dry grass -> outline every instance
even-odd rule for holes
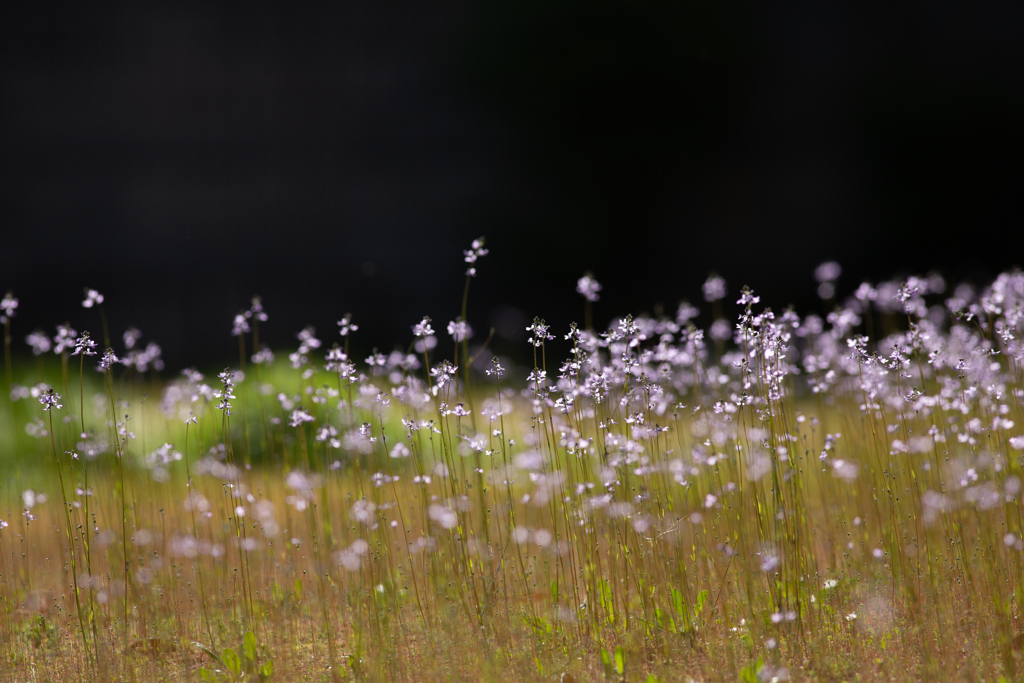
[[[8,449],[16,449],[3,499],[8,527],[0,530],[0,679],[8,681],[273,680],[520,681],[1021,680],[1021,465],[1022,381],[1016,342],[995,335],[1002,317],[921,332],[923,319],[869,348],[849,330],[818,330],[811,338],[768,318],[752,322],[752,303],[742,317],[735,351],[715,356],[686,325],[626,320],[617,340],[582,332],[570,341],[580,362],[538,379],[548,348],[538,344],[533,379],[513,390],[513,378],[482,375],[438,385],[440,358],[416,355],[368,376],[311,367],[255,366],[235,388],[229,417],[197,376],[166,385],[137,381],[131,370],[105,373],[84,421],[75,400],[55,414],[53,436],[23,426],[42,412],[28,400],[11,403]],[[111,396],[131,425],[119,439],[109,411]],[[54,382],[74,398],[75,373]],[[60,467],[69,506],[65,517],[56,470]],[[877,356],[894,343],[904,351]],[[965,365],[945,356],[965,352]],[[82,495],[86,473],[93,495]]]

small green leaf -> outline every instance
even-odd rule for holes
[[[251,631],[246,631],[243,637],[243,651],[246,658],[255,662],[256,658],[257,644],[255,636]]]
[[[268,660],[260,667],[259,671],[259,675],[261,679],[266,679],[270,677],[273,672],[273,668],[272,661]]]
[[[677,588],[673,587],[671,590],[672,602],[675,609],[679,616],[685,619],[686,616],[684,612],[683,599],[682,593]]]
[[[763,666],[763,658],[759,657],[756,661],[741,669],[740,674],[740,679],[741,683],[758,683],[759,680],[758,673]]]
[[[223,665],[223,661],[219,655],[211,649],[204,645],[198,642],[193,641],[192,645],[200,649],[213,659],[219,663]]]
[[[200,670],[200,676],[202,681],[211,682],[217,681],[215,675],[210,671],[203,666]]]
[[[236,652],[230,648],[225,648],[222,653],[221,658],[227,670],[237,676],[241,674],[241,660]]]
[[[615,618],[614,609],[610,586],[606,580],[601,579],[599,583],[600,601],[605,612],[609,623],[614,623]]]
[[[695,619],[699,617],[705,605],[708,596],[708,592],[706,589],[700,591],[697,597],[697,603],[694,609],[694,615]]]
[[[624,663],[624,655],[621,646],[618,646],[615,651],[615,672],[620,676],[624,675],[625,668]]]

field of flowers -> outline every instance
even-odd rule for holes
[[[949,286],[937,275],[860,286],[846,301],[835,298],[839,264],[825,263],[814,273],[828,315],[766,310],[752,289],[732,291],[714,274],[702,288],[705,329],[695,326],[699,309],[685,302],[671,316],[617,318],[605,331],[591,328],[591,308],[602,288],[590,275],[579,279],[581,325],[557,330],[534,318],[523,367],[495,357],[465,319],[472,281],[487,252],[479,239],[463,254],[468,268],[461,317],[416,321],[395,351],[357,359],[348,353],[358,322],[345,315],[328,335],[304,328],[291,349],[268,349],[260,342],[260,325],[273,324],[258,297],[224,329],[238,337],[238,365],[212,377],[190,368],[162,382],[160,348],[133,329],[111,338],[101,293],[87,289],[83,304],[96,319],[92,335],[59,325],[55,333],[18,330],[18,300],[9,292],[1,302],[8,395],[0,417],[0,459],[6,472],[0,503],[0,681],[746,681],[1021,680],[1024,675],[1024,522],[1020,507],[1024,443],[1024,273],[1007,272],[985,287]],[[13,365],[11,350],[25,339],[39,362]],[[728,297],[743,310],[735,321],[722,318],[720,303]]]

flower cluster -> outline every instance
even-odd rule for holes
[[[14,317],[20,301],[14,297],[12,293],[8,291],[0,301],[0,311],[2,311],[2,315],[0,315],[0,323],[4,324],[9,323],[10,319]]]
[[[64,406],[60,402],[62,397],[51,388],[48,388],[45,393],[41,394],[38,399],[42,405],[44,411],[50,411],[54,408],[60,409]]]
[[[236,398],[233,392],[234,388],[233,374],[230,370],[226,369],[217,375],[223,384],[220,390],[213,393],[213,397],[220,400],[215,407],[227,416],[231,416],[231,405],[230,401]]]
[[[467,277],[475,277],[477,273],[475,265],[478,259],[488,254],[488,249],[484,248],[484,238],[481,237],[472,241],[471,249],[464,251],[464,260],[469,266],[466,272]]]
[[[86,288],[85,293],[85,298],[82,302],[82,306],[85,308],[91,308],[104,302],[104,296],[95,289]]]
[[[578,279],[576,291],[589,302],[595,302],[599,300],[599,293],[603,287],[589,274]]]

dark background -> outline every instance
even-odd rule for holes
[[[673,310],[680,297],[700,301],[699,286],[712,268],[728,278],[731,294],[748,282],[773,306],[818,307],[812,268],[827,258],[842,262],[841,295],[862,281],[939,268],[948,278],[982,281],[1020,262],[1024,221],[1024,5],[1018,2],[816,3],[488,1],[474,2],[351,2],[127,5],[4,3],[0,17],[0,290],[12,289],[22,302],[14,333],[17,348],[30,328],[69,321],[98,333],[95,314],[79,307],[83,285],[103,291],[115,335],[132,323],[163,345],[170,370],[237,357],[230,319],[260,293],[271,319],[262,332],[278,350],[294,346],[294,332],[312,323],[331,344],[341,313],[354,312],[363,349],[409,343],[410,325],[429,313],[441,327],[459,311],[464,276],[460,250],[484,234],[491,249],[470,292],[470,322],[480,331],[497,322],[508,338],[523,316],[543,315],[560,330],[583,314],[574,281],[588,269],[606,286],[594,315],[600,324],[624,312]]]

